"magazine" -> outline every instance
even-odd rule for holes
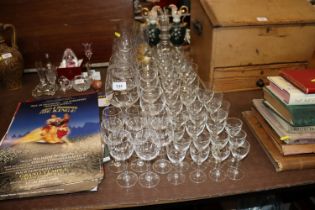
[[[31,196],[36,196],[48,194],[56,192],[60,193],[90,190],[95,187],[103,178],[103,170],[102,165],[104,149],[100,135],[99,111],[97,103],[97,95],[94,94],[80,96],[45,100],[28,102],[21,102],[18,107],[7,132],[1,141],[0,148],[0,199]]]

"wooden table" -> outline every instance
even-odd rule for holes
[[[39,197],[8,200],[0,201],[0,210],[11,209],[94,209],[117,208],[171,203],[232,196],[242,194],[279,189],[289,190],[295,187],[309,185],[314,187],[315,181],[315,169],[295,171],[289,171],[277,173],[262,149],[245,124],[245,129],[248,133],[248,139],[251,144],[251,150],[247,158],[242,162],[241,169],[245,171],[245,177],[239,181],[235,181],[227,180],[221,183],[216,183],[208,179],[205,183],[199,184],[192,183],[186,175],[186,181],[183,185],[175,186],[168,184],[165,175],[161,176],[161,182],[155,189],[145,189],[137,185],[133,188],[127,190],[119,187],[115,181],[116,174],[109,172],[105,164],[105,171],[106,175],[97,192],[82,192],[63,195],[55,195]],[[0,88],[0,111],[1,115],[0,122],[0,134],[3,136],[12,117],[18,101],[30,99],[31,91],[37,82],[37,76],[33,74],[31,75],[24,75],[23,88],[15,91],[6,91]],[[231,102],[231,116],[236,116],[241,117],[241,112],[250,109],[252,98],[262,98],[261,91],[249,91],[225,94],[225,98]]]

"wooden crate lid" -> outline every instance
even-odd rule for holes
[[[201,4],[205,10],[213,26],[236,26],[259,25],[285,24],[304,23],[315,23],[315,6],[313,6],[306,0],[237,0],[200,0]]]

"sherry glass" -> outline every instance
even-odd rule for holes
[[[231,165],[230,166],[227,171],[227,175],[230,179],[235,180],[239,180],[243,178],[243,172],[239,169],[240,161],[241,160],[245,158],[248,154],[250,149],[250,145],[248,141],[246,139],[241,145],[233,147],[230,148],[232,154],[235,159],[234,163]]]
[[[130,158],[133,153],[134,149],[133,150],[133,145],[131,142],[132,138],[130,133],[127,131],[123,130],[119,130],[119,131],[112,133],[112,135],[113,136],[109,137],[113,139],[111,140],[116,142],[113,144],[108,144],[109,151],[111,156],[117,161],[119,161],[124,162]],[[137,175],[133,172],[128,170],[127,163],[123,164],[125,166],[124,171],[117,176],[116,180],[119,186],[123,187],[124,188],[128,188],[132,187],[137,183],[138,179]]]
[[[214,181],[217,182],[222,182],[224,179],[225,181],[226,175],[222,171],[221,163],[228,158],[230,154],[230,150],[228,146],[224,146],[223,149],[221,146],[217,146],[215,143],[212,147],[211,152],[212,150],[212,155],[215,159],[216,160],[215,165],[209,173],[210,178]]]
[[[231,150],[232,148],[233,147],[237,147],[243,144],[246,139],[247,135],[247,134],[244,130],[240,130],[237,134],[235,134],[229,138],[229,145]],[[231,160],[230,158],[230,163],[228,164],[233,165],[235,161],[236,161],[234,157],[232,156]]]
[[[205,106],[205,107],[209,113],[213,113],[217,111],[221,106],[223,98],[223,93],[219,92],[215,92],[213,95],[212,99],[208,103],[204,104]]]
[[[86,66],[88,72],[91,68],[89,67],[91,66],[90,63],[91,58],[93,54],[92,47],[92,43],[82,43],[82,44],[84,48],[84,53],[87,59]]]
[[[173,170],[167,175],[167,179],[170,183],[174,185],[178,185],[184,183],[185,181],[185,175],[181,172],[180,167],[180,163],[184,160],[186,153],[187,150],[180,150],[175,147],[174,144],[169,144],[166,148],[168,158],[172,163],[175,166]]]
[[[195,144],[191,144],[190,147],[190,154],[192,159],[197,165],[196,169],[190,173],[190,178],[193,182],[197,183],[201,183],[206,181],[207,177],[200,167],[204,161],[208,158],[210,150],[210,147],[206,147],[205,149],[201,150],[200,150],[193,145]]]
[[[152,188],[158,185],[160,181],[159,175],[152,171],[151,170],[151,166],[150,161],[151,161],[157,157],[160,151],[161,144],[160,143],[158,135],[153,129],[148,128],[144,128],[136,133],[136,135],[134,143],[134,149],[136,153],[142,160],[147,161],[147,171],[143,173],[139,176],[139,182],[142,187],[148,188]]]
[[[226,124],[225,129],[231,137],[232,137],[236,135],[241,131],[243,123],[241,119],[236,117],[228,117],[226,121]]]

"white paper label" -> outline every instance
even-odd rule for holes
[[[98,106],[101,107],[109,106],[110,104],[110,102],[113,96],[112,92],[111,94],[104,96],[99,96],[98,99]]]
[[[256,17],[257,21],[262,22],[267,22],[268,20],[268,18],[266,17]]]
[[[76,84],[83,84],[84,83],[84,79],[77,79],[73,82]]]
[[[13,56],[12,55],[11,53],[5,53],[1,55],[2,59],[7,59]]]
[[[94,72],[92,76],[93,80],[101,80],[101,76],[100,72]]]
[[[117,91],[126,90],[127,88],[126,82],[113,82],[112,87],[112,89]]]

